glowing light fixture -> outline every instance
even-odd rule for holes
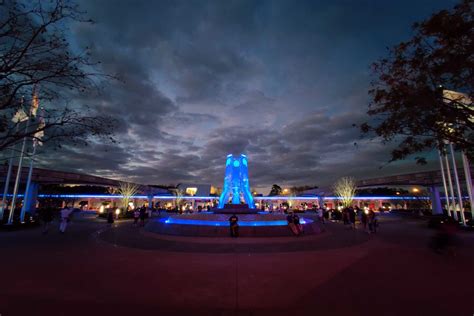
[[[186,191],[186,194],[193,196],[196,194],[198,189],[195,187],[187,187],[185,193]]]

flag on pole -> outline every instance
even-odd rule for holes
[[[44,131],[45,125],[44,112],[44,108],[41,108],[40,113],[38,116],[38,120],[39,122],[34,135],[34,143],[35,147],[37,145],[41,146],[43,145],[42,138],[43,138],[45,134]],[[39,101],[40,100],[36,99],[36,112],[39,106]]]
[[[45,122],[43,117],[40,117],[40,120],[37,129],[36,133],[34,135],[34,141],[35,145],[43,146],[41,145],[43,145],[42,138],[43,138],[45,134],[44,133]]]
[[[32,102],[31,101],[30,115],[35,116],[36,116],[39,105],[39,100],[37,90],[37,86],[35,85],[33,89]]]
[[[455,107],[456,103],[469,108],[470,110],[474,110],[474,106],[471,99],[467,94],[455,91],[443,89],[443,99],[444,103],[449,104],[450,104],[454,102]],[[469,121],[474,122],[474,116],[470,115],[468,118]]]
[[[445,103],[457,102],[465,106],[470,106],[472,105],[472,101],[469,96],[463,93],[455,91],[443,89],[443,98]]]
[[[17,112],[15,114],[12,119],[12,122],[15,123],[23,122],[27,120],[28,120],[28,116],[23,109],[24,108],[19,108]]]

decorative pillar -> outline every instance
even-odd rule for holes
[[[148,200],[148,206],[149,208],[153,208],[153,195],[149,195],[147,196]]]
[[[319,208],[323,208],[324,206],[324,198],[322,196],[318,196],[318,200]]]
[[[29,212],[32,216],[35,213],[36,209],[36,203],[38,192],[39,185],[35,182],[31,182],[27,192],[25,192],[23,208],[24,208],[25,212]]]
[[[443,210],[440,198],[440,194],[438,188],[434,185],[429,188],[431,200],[432,208],[432,214],[435,215],[439,214],[443,214]]]

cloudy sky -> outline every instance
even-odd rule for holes
[[[84,102],[120,120],[117,137],[121,144],[93,144],[87,148],[69,147],[54,153],[55,159],[43,155],[41,166],[50,168],[82,172],[145,183],[164,184],[184,182],[222,184],[225,156],[230,153],[246,153],[249,157],[250,184],[266,194],[271,184],[277,183],[283,186],[313,184],[324,186],[332,184],[339,177],[348,175],[358,178],[436,168],[434,161],[423,168],[415,165],[413,160],[386,165],[391,147],[372,140],[361,140],[359,131],[351,125],[364,121],[368,102],[367,92],[370,80],[369,64],[385,55],[386,48],[410,37],[412,23],[424,19],[437,10],[452,7],[456,2],[435,0],[362,1],[348,0],[326,1],[235,1],[227,0],[205,1],[167,1],[81,0],[80,5],[96,23],[92,25],[74,25],[70,31],[71,40],[79,47],[91,46],[94,59],[101,61],[104,72],[119,75],[121,81],[107,83],[98,95],[88,96],[76,102]]]

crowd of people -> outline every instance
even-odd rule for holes
[[[42,233],[47,234],[50,230],[52,226],[52,223],[56,217],[59,224],[58,230],[63,235],[66,231],[69,223],[71,222],[75,209],[66,205],[58,211],[58,208],[48,207],[42,208],[39,212],[39,217],[41,221],[42,225]],[[133,218],[133,226],[144,227],[146,218],[150,218],[152,215],[152,209],[147,207],[144,204],[144,206],[137,208],[133,210],[127,210],[127,212],[131,213]],[[110,208],[106,212],[105,216],[107,224],[110,228],[118,217],[118,215],[114,211],[114,209]]]
[[[46,234],[50,231],[53,221],[55,217],[55,209],[51,207],[47,207],[42,209],[41,209],[39,213],[42,224],[42,234]],[[58,214],[59,224],[59,231],[62,235],[65,233],[69,222],[71,221],[74,209],[66,206],[60,210]]]
[[[351,229],[356,229],[356,219],[358,218],[360,223],[362,226],[363,230],[369,233],[376,233],[378,225],[378,219],[376,213],[371,209],[363,210],[356,206],[354,207],[347,207],[342,209],[340,216],[342,219],[344,225]],[[340,218],[337,218],[335,220],[339,222]]]
[[[319,222],[324,225],[328,219],[337,222],[342,221],[344,225],[349,229],[356,229],[356,220],[358,219],[364,231],[368,233],[376,233],[378,226],[378,219],[376,213],[371,209],[363,210],[356,206],[354,207],[347,207],[340,210],[326,210],[322,208],[318,208],[314,210]],[[293,211],[288,211],[287,220],[288,226],[294,235],[299,237],[303,232],[303,227],[300,223],[300,217]]]

